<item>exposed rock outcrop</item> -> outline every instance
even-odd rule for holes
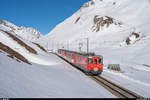
[[[9,47],[0,42],[0,50],[1,50],[9,54],[8,57],[12,58],[13,60],[15,56],[16,59],[17,57],[17,61],[21,62],[18,60],[20,60],[28,64],[31,64],[25,57],[20,54]]]

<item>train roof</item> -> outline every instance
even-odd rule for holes
[[[80,52],[80,53],[75,51],[71,51],[63,49],[58,49],[61,50],[73,53],[79,54],[85,56],[102,56],[100,55],[95,55],[95,53],[93,52],[88,53],[84,52]]]

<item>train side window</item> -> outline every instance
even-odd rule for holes
[[[102,59],[99,59],[99,64],[102,63]]]
[[[88,58],[88,62],[89,64],[93,64],[93,59]]]
[[[97,59],[94,59],[94,64],[97,64]]]

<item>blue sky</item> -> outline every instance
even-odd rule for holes
[[[91,0],[0,0],[0,19],[6,20],[11,22],[19,26],[32,27],[36,29],[41,32],[41,33],[46,34],[52,30],[56,25],[63,21],[77,11],[85,2],[89,1]]]

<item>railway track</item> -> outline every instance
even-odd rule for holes
[[[139,99],[143,98],[145,98],[135,93],[120,86],[115,84],[115,83],[112,82],[108,80],[101,76],[89,76],[90,78],[97,82],[97,83],[105,88],[117,97],[120,98],[139,98],[137,99],[141,98]],[[72,64],[70,63],[66,60],[60,56],[56,54],[56,55],[65,61],[72,65],[73,67],[78,68],[76,67]]]
[[[88,76],[97,82],[99,84],[105,88],[113,94],[119,98],[143,98],[143,97],[133,92],[122,87],[117,85],[110,81],[109,81],[101,76]]]

